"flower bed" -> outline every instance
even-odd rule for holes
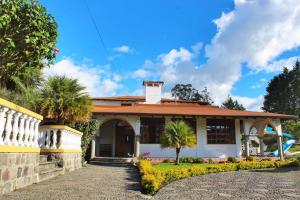
[[[153,194],[157,192],[160,188],[169,183],[177,180],[189,177],[211,173],[225,172],[232,171],[254,169],[270,168],[293,167],[300,167],[300,159],[294,159],[287,161],[243,161],[239,163],[233,163],[213,164],[201,165],[199,164],[182,166],[176,167],[174,164],[174,168],[170,168],[166,170],[156,167],[148,160],[140,160],[139,164],[139,168],[141,176],[141,184],[143,188],[143,192],[149,194]]]

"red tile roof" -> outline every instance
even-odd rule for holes
[[[93,97],[92,100],[112,101],[126,101],[139,102],[143,102],[145,101],[145,97],[143,96],[116,96],[112,97]],[[162,98],[161,101],[163,103],[175,103],[173,102],[183,103],[196,104],[207,105],[207,103],[203,102],[194,101],[184,100],[180,100],[168,98]]]
[[[255,117],[272,118],[293,119],[298,118],[295,116],[282,114],[263,112],[241,111],[237,110],[221,109],[216,106],[193,104],[186,104],[182,103],[178,104],[172,103],[174,104],[134,104],[131,106],[107,106],[95,105],[92,112],[94,113],[109,114],[123,114],[130,115],[134,114],[141,115],[178,115],[193,116],[216,117]]]

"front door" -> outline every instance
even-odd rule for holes
[[[116,147],[115,156],[120,157],[130,157],[130,155],[133,155],[134,151],[134,133],[132,127],[126,123],[119,122],[116,126],[116,143],[115,141]]]

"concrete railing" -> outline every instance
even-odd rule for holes
[[[13,147],[27,147],[38,148],[39,126],[40,123],[43,118],[42,116],[35,113],[29,110],[19,106],[15,104],[0,98],[0,146]]]
[[[51,149],[55,150],[53,152],[56,150],[77,151],[81,151],[81,141],[82,133],[78,131],[67,126],[61,125],[42,125],[44,126],[40,126],[40,132],[39,145],[41,149]]]

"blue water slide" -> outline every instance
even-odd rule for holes
[[[265,129],[265,133],[270,134],[276,134],[276,133],[273,129],[272,127],[268,127],[268,125]],[[293,139],[294,137],[289,133],[284,132],[283,135],[285,137],[290,138],[288,139]]]
[[[296,140],[292,139],[287,141],[283,144],[283,153],[285,154],[291,146],[293,146],[296,142]],[[274,151],[273,154],[276,158],[277,157],[279,152],[278,153],[278,149]]]

